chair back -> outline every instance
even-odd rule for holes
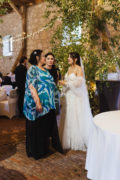
[[[0,101],[2,101],[7,100],[7,96],[6,91],[5,89],[1,87],[0,90]]]
[[[9,97],[12,98],[16,98],[18,96],[17,91],[16,89],[12,89],[10,92]]]
[[[10,95],[10,91],[13,89],[12,86],[13,85],[3,85],[2,88],[4,88],[6,91],[7,95]]]

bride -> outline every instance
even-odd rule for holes
[[[63,148],[63,149],[68,150],[68,149],[77,150],[81,150],[85,151],[87,147],[88,143],[89,130],[90,130],[92,119],[91,109],[90,108],[88,94],[85,82],[84,73],[84,69],[82,69],[79,54],[75,52],[71,52],[69,55],[68,59],[68,63],[70,66],[64,80],[59,81],[59,84],[63,86],[64,96],[62,104],[61,114],[59,130],[60,138]]]

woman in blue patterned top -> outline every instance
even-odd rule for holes
[[[42,50],[34,50],[31,55],[30,58],[30,63],[33,64],[29,69],[27,73],[26,80],[25,88],[24,107],[24,113],[27,120],[26,121],[26,149],[28,157],[33,157],[36,159],[42,158],[43,157],[48,153],[49,149],[49,138],[51,135],[52,139],[52,143],[54,148],[60,152],[62,152],[62,150],[59,138],[57,125],[55,111],[55,102],[54,95],[57,90],[56,86],[54,82],[53,78],[48,71],[43,68],[43,64],[45,63],[45,58],[42,54]]]

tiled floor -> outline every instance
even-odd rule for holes
[[[37,161],[33,159],[26,156],[25,147],[25,119],[15,118],[11,120],[7,118],[3,117],[0,117],[0,180],[87,180],[86,175],[86,171],[84,170],[85,162],[85,158],[86,154],[84,152],[80,151],[70,151],[65,155],[63,155],[57,152],[51,153],[47,158],[38,160]]]

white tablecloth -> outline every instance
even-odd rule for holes
[[[87,176],[89,179],[96,180],[120,180],[120,111],[108,111],[110,112],[106,112],[96,115],[94,118],[93,128],[91,130],[90,137],[87,154],[86,163],[86,168],[88,171]]]

